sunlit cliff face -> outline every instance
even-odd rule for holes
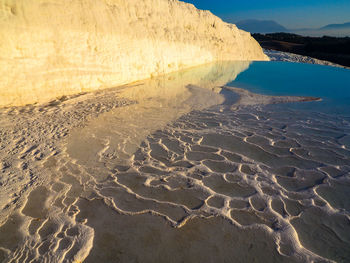
[[[240,30],[234,25],[225,23],[208,11],[200,11],[192,5],[178,1],[156,0],[111,0],[107,1],[99,0],[50,1],[22,0],[8,0],[0,5],[0,106],[23,105],[30,103],[43,102],[62,96],[81,92],[113,87],[199,65],[220,60],[268,60],[258,43],[246,32]]]

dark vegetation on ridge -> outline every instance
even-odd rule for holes
[[[260,44],[263,48],[268,49],[293,53],[301,55],[308,56],[319,59],[325,60],[345,66],[350,67],[350,37],[341,37],[343,38],[325,36],[321,37],[306,37],[294,34],[286,33],[281,33],[261,34],[257,33],[252,35]]]

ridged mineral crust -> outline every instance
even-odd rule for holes
[[[111,87],[202,64],[220,60],[268,60],[258,43],[246,32],[240,30],[234,25],[226,23],[209,12],[196,9],[193,5],[174,0],[0,0],[0,106],[20,105],[46,101],[64,95]]]

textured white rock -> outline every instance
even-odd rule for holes
[[[268,60],[258,43],[246,32],[240,30],[234,25],[225,23],[208,11],[199,11],[193,5],[174,0],[0,0],[0,106],[22,105],[29,103],[41,102],[64,95],[111,87],[214,61],[223,60]]]
[[[323,60],[321,60],[314,58],[291,53],[273,50],[269,50],[265,49],[264,52],[269,58],[272,61],[281,61],[292,62],[301,63],[314,64],[330,66],[344,68],[348,68],[350,67],[343,66],[338,64]]]

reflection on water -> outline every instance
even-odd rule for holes
[[[100,149],[105,147],[113,149],[114,158],[119,162],[123,163],[135,153],[142,141],[151,133],[166,126],[188,112],[195,110],[201,110],[215,105],[223,104],[228,97],[232,104],[237,97],[220,94],[224,85],[234,80],[238,74],[245,70],[249,67],[250,62],[220,62],[170,74],[165,76],[138,83],[129,87],[120,88],[118,96],[137,103],[126,107],[118,108],[90,122],[89,125],[82,130],[78,130],[69,138],[68,147],[68,151],[71,156],[81,161],[87,162],[91,164],[91,158],[95,158],[98,163]],[[90,154],[93,152],[97,153],[94,155]],[[113,140],[109,139],[112,136]]]
[[[29,170],[39,178],[45,178],[37,188],[27,184],[29,195],[24,194],[17,207],[9,205],[13,212],[0,228],[0,257],[6,261],[29,262],[33,259],[43,261],[128,262],[259,262],[263,258],[270,262],[347,262],[350,258],[350,207],[346,197],[350,189],[350,120],[341,116],[299,109],[294,106],[274,103],[305,100],[305,98],[260,96],[243,90],[222,87],[234,80],[240,72],[250,73],[248,62],[226,62],[208,65],[119,88],[98,93],[93,97],[76,97],[53,108],[30,109],[28,114],[22,110],[22,114],[32,121],[31,142],[21,141],[16,147],[25,147],[17,155],[22,168],[25,162]],[[10,116],[21,116],[13,110],[4,114],[1,137],[17,136],[5,130],[13,124],[21,128],[21,123],[10,123]],[[14,171],[11,165],[13,159],[7,158],[10,165],[1,167],[9,176]],[[121,107],[116,107],[114,95],[128,102]],[[78,120],[88,117],[83,126],[74,123]],[[54,155],[42,145],[48,145],[56,151]],[[41,131],[54,139],[42,139]],[[66,133],[64,142],[55,135]],[[40,132],[35,142],[35,131],[40,128]],[[316,93],[299,95],[321,96]],[[317,101],[307,105],[317,105]]]

